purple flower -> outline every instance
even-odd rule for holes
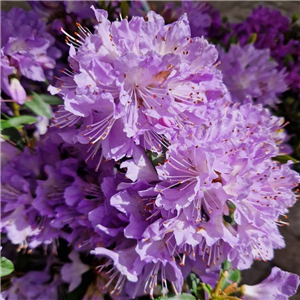
[[[254,286],[244,285],[241,286],[241,290],[243,295],[242,300],[255,300],[264,299],[269,300],[273,299],[284,300],[288,300],[290,296],[293,296],[297,291],[299,284],[299,277],[298,275],[283,271],[277,267],[273,267],[270,275],[264,280],[260,283]]]
[[[30,300],[39,299],[57,299],[59,292],[59,285],[63,283],[57,274],[53,276],[50,272],[48,268],[43,271],[30,271],[23,276],[17,277],[12,278],[12,283],[11,287],[7,290],[1,292],[2,299],[9,300],[21,300],[26,299]],[[49,263],[51,260],[49,258]]]
[[[189,249],[188,253],[195,253],[203,246],[210,250],[215,255],[206,257],[211,262],[216,263],[220,257],[214,249],[218,243],[218,248],[225,247],[219,251],[227,254],[233,260],[240,257],[241,253],[248,253],[247,264],[243,264],[241,259],[237,264],[239,268],[249,267],[253,259],[272,259],[264,256],[264,252],[271,254],[273,248],[280,248],[284,245],[275,225],[280,214],[285,214],[287,208],[294,204],[296,199],[291,189],[298,184],[300,179],[296,172],[292,171],[287,164],[280,166],[270,158],[278,155],[277,134],[282,120],[271,116],[269,111],[250,104],[244,104],[238,109],[229,107],[221,118],[208,120],[206,124],[202,124],[202,131],[197,127],[186,134],[182,132],[178,142],[171,145],[166,153],[166,159],[163,165],[156,167],[161,182],[157,184],[155,189],[159,194],[156,199],[156,204],[159,208],[176,213],[172,218],[164,222],[167,232],[172,231],[175,237],[175,241],[180,253],[185,246]],[[259,253],[254,249],[259,248],[256,244],[258,237],[269,240],[266,250]],[[234,223],[222,221],[225,216],[229,216],[233,208]],[[256,240],[250,241],[248,250],[246,241],[252,236],[257,236]],[[236,250],[240,254],[233,255]],[[290,182],[289,188],[285,185]],[[160,235],[164,235],[162,229]]]
[[[257,38],[255,43],[255,47],[259,49],[271,48],[272,52],[283,40],[283,34],[289,30],[289,19],[281,14],[279,10],[272,9],[268,7],[259,6],[258,8],[254,9],[244,22],[239,24],[233,25],[233,32],[239,37],[240,45],[245,45],[252,33],[257,33]]]
[[[67,60],[69,49],[65,42],[65,35],[59,30],[63,27],[69,32],[73,32],[77,30],[76,24],[77,22],[91,29],[97,22],[95,21],[93,12],[90,8],[91,5],[98,5],[97,1],[78,1],[74,2],[66,1],[27,1],[33,11],[46,23],[47,32],[55,38],[55,47],[59,49],[61,53],[57,60],[57,65],[54,74],[58,76],[61,76],[60,70],[68,67]],[[48,79],[50,83],[54,83],[54,78]]]
[[[219,67],[223,74],[224,82],[231,94],[233,101],[238,102],[243,102],[248,95],[256,102],[273,107],[280,102],[277,96],[287,90],[287,86],[285,83],[286,74],[284,70],[278,71],[276,62],[270,60],[270,51],[266,49],[264,50],[256,50],[253,45],[249,44],[242,47],[232,44],[227,54],[221,50],[219,58],[221,63]]]
[[[199,36],[203,36],[207,38],[212,38],[217,36],[219,31],[221,27],[222,22],[220,13],[215,8],[207,2],[195,1],[182,1],[181,7],[176,10],[177,14],[181,15],[186,12],[190,23],[191,29],[191,36],[194,37]]]
[[[228,94],[222,82],[220,73],[213,65],[217,57],[216,49],[202,38],[191,39],[189,26],[186,14],[177,21],[169,25],[164,25],[164,20],[153,12],[149,12],[145,19],[136,17],[130,21],[126,20],[110,23],[107,19],[107,12],[94,9],[99,24],[95,28],[94,35],[79,25],[81,38],[75,40],[67,34],[70,47],[70,63],[74,72],[64,70],[66,76],[61,78],[57,88],[51,87],[50,92],[55,93],[60,93],[65,101],[64,107],[58,112],[54,125],[61,127],[68,125],[81,124],[77,138],[80,143],[94,145],[94,149],[102,149],[103,157],[117,160],[125,156],[132,156],[133,144],[141,144],[145,149],[160,152],[163,146],[163,135],[173,135],[186,123],[191,123],[188,119],[198,120],[196,111],[203,105],[213,106],[215,102],[228,102]]]
[[[38,217],[38,213],[32,206],[33,199],[32,190],[36,188],[35,176],[36,178],[35,167],[39,162],[39,158],[27,152],[23,153],[17,153],[13,160],[2,166],[1,187],[2,191],[1,204],[1,212],[2,216],[1,221],[1,231],[6,233],[9,240],[14,244],[18,244],[21,246],[27,246],[27,238],[35,235],[39,232],[39,228],[36,225],[36,218]],[[23,167],[24,160],[27,164],[32,163],[30,168],[28,164],[24,169]]]
[[[91,4],[92,6],[97,1],[79,1],[76,3],[71,3],[67,1],[58,2],[54,1],[41,1],[37,2],[33,1],[27,1],[34,11],[40,16],[44,18],[50,18],[56,15],[60,16],[64,13],[73,14],[82,19],[89,18],[93,17],[93,14],[90,9]]]
[[[72,263],[68,263],[64,264],[61,270],[62,281],[66,282],[70,283],[69,287],[69,291],[73,291],[76,287],[80,285],[81,281],[81,278],[82,274],[83,274],[89,270],[89,266],[86,265],[82,263],[79,257],[79,253],[75,251],[72,251],[69,255],[69,257],[72,261]]]
[[[235,268],[245,269],[250,267],[254,259],[259,260],[270,260],[273,256],[273,249],[284,247],[284,241],[276,226],[283,224],[278,218],[297,200],[291,190],[300,180],[299,176],[286,165],[279,165],[271,159],[279,153],[278,147],[284,138],[280,133],[281,119],[271,116],[270,112],[261,106],[250,103],[223,108],[217,119],[213,114],[207,114],[207,119],[201,124],[180,131],[180,135],[170,142],[164,163],[156,167],[160,181],[151,176],[143,177],[148,167],[151,171],[152,166],[139,163],[145,158],[137,151],[136,158],[120,165],[131,167],[125,174],[135,182],[122,181],[110,199],[110,204],[120,212],[125,223],[123,231],[119,231],[119,239],[114,250],[108,250],[101,247],[91,252],[99,256],[109,256],[111,260],[106,264],[114,264],[118,272],[111,273],[119,280],[113,291],[117,289],[126,276],[132,278],[124,282],[124,288],[119,290],[126,295],[129,287],[136,292],[133,296],[139,295],[141,284],[150,289],[150,295],[154,292],[151,288],[157,279],[150,279],[145,272],[155,275],[159,269],[171,280],[170,273],[166,271],[169,267],[179,280],[173,282],[177,291],[183,277],[192,270],[200,275],[218,270],[223,259],[229,259]],[[120,262],[125,249],[134,257],[133,262]],[[138,172],[144,180],[139,180],[133,173]],[[109,266],[105,264],[100,266],[101,270]],[[138,268],[137,262],[142,262]]]
[[[251,36],[255,33],[255,38],[254,47],[257,49],[269,49],[271,57],[276,61],[278,70],[286,69],[286,76],[285,80],[291,90],[299,94],[299,77],[300,65],[298,57],[299,57],[299,40],[297,24],[290,23],[289,19],[278,10],[265,7],[260,6],[253,10],[246,20],[240,23],[234,24],[227,23],[226,26],[229,33],[226,34],[221,38],[226,46],[230,42],[230,38],[235,37],[238,41],[239,45],[244,46],[249,42]]]
[[[23,104],[26,98],[25,90],[19,81],[20,77],[39,82],[43,82],[52,75],[52,71],[56,64],[55,60],[59,57],[60,53],[54,46],[54,38],[46,32],[46,26],[33,11],[27,12],[19,8],[13,8],[7,13],[1,11],[1,53],[2,87],[5,93],[18,103]],[[9,80],[8,76],[13,74],[13,78]]]
[[[26,151],[17,155],[3,166],[1,179],[2,185],[2,214],[1,227],[2,231],[7,233],[8,237],[13,244],[18,244],[22,247],[34,248],[42,244],[50,244],[56,239],[60,237],[65,239],[77,249],[93,248],[100,243],[110,245],[117,236],[111,237],[112,231],[122,230],[123,223],[116,214],[116,209],[112,207],[105,201],[105,197],[109,197],[113,186],[106,187],[109,180],[113,175],[114,162],[107,162],[104,167],[98,161],[97,168],[101,174],[94,172],[95,165],[91,162],[86,165],[81,154],[85,149],[78,143],[79,149],[64,143],[57,133],[57,129],[51,129],[38,144],[35,152]],[[100,187],[102,183],[105,191],[105,196]],[[110,210],[110,217],[105,216]],[[119,183],[116,177],[115,184]],[[100,218],[100,210],[102,214]]]

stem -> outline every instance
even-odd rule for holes
[[[213,298],[213,300],[240,300],[242,299],[234,296],[228,296],[224,295],[226,296],[218,296]]]
[[[19,116],[20,115],[19,110],[20,106],[15,102],[12,102],[12,108],[14,115],[15,116]]]
[[[18,145],[12,141],[8,139],[4,136],[1,134],[0,133],[0,137],[4,140],[11,144],[11,145],[15,147]]]
[[[220,288],[223,281],[228,275],[228,273],[229,272],[225,271],[223,272],[222,272],[218,281],[216,287],[213,291],[212,293],[213,297],[216,296],[218,297],[219,295]]]
[[[240,291],[240,287],[239,289],[236,282],[235,282],[226,287],[223,291],[224,294],[229,295]]]

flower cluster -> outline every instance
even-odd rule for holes
[[[175,20],[179,18],[182,14],[186,13],[188,17],[190,25],[191,31],[191,37],[201,36],[208,38],[213,38],[217,36],[221,28],[221,23],[222,23],[220,14],[212,5],[207,2],[203,2],[199,1],[195,2],[191,1],[182,1],[181,6],[174,8],[172,3],[166,4],[164,8],[163,15],[167,20]]]
[[[256,49],[269,49],[271,56],[278,64],[278,69],[281,70],[287,67],[286,81],[292,90],[299,93],[300,86],[299,83],[300,63],[299,58],[300,48],[299,35],[297,36],[291,35],[294,26],[296,31],[298,30],[297,26],[291,24],[288,18],[282,15],[280,11],[265,7],[260,6],[254,10],[245,21],[240,23],[227,25],[230,29],[230,33],[225,35],[224,40],[226,45],[232,37],[236,38],[241,46],[246,45],[254,34],[256,38],[254,45]]]
[[[224,77],[224,82],[229,90],[233,101],[238,102],[249,96],[257,103],[259,103],[273,107],[280,102],[278,96],[287,90],[287,86],[285,82],[286,75],[284,70],[279,71],[276,69],[277,63],[270,60],[270,54],[269,49],[259,50],[255,49],[252,43],[244,46],[236,45],[232,45],[227,53],[221,49],[219,53],[220,67]]]
[[[213,27],[209,25],[214,16],[217,21],[219,14],[209,7],[187,2],[178,10],[182,16],[167,25],[162,17],[151,10],[142,17],[109,21],[107,11],[91,7],[97,21],[94,30],[78,23],[75,36],[62,27],[69,49],[68,68],[64,68],[54,84],[49,86],[49,93],[62,97],[64,103],[55,109],[49,130],[22,151],[12,149],[8,144],[3,147],[1,225],[5,247],[18,247],[18,251],[37,254],[41,250],[49,255],[40,267],[13,274],[1,295],[4,300],[29,298],[60,299],[60,290],[82,293],[82,299],[106,299],[107,292],[115,299],[133,299],[147,294],[152,298],[160,294],[181,294],[187,278],[193,273],[206,289],[200,298],[192,285],[189,292],[201,299],[219,299],[220,293],[233,299],[257,300],[266,297],[285,299],[296,292],[299,282],[298,276],[274,268],[270,276],[260,284],[252,287],[244,285],[239,288],[234,280],[229,286],[222,285],[229,272],[225,271],[225,261],[234,269],[248,269],[255,260],[272,260],[275,249],[283,248],[286,244],[277,227],[287,224],[282,218],[296,201],[294,190],[300,183],[300,175],[292,169],[283,118],[274,116],[264,105],[272,106],[278,102],[277,93],[282,93],[287,88],[283,80],[286,74],[276,70],[277,64],[268,60],[270,53],[266,50],[256,50],[253,45],[235,45],[226,53],[208,42],[204,37],[194,36],[199,29],[203,35],[209,35]],[[52,10],[44,13],[41,9],[53,4],[40,2],[31,5],[51,20],[52,13],[65,9],[83,18],[91,13],[64,2],[54,5]],[[10,74],[12,56],[7,57],[3,49],[3,68],[5,76]],[[203,9],[204,18],[190,27],[189,16],[193,19],[196,9]],[[26,59],[33,49],[27,49],[19,61]],[[3,45],[5,50],[12,40],[11,36]],[[278,157],[287,157],[286,162],[279,162]],[[22,94],[15,86],[14,90],[17,95]],[[63,24],[56,19],[52,25]],[[17,262],[16,271],[23,270]]]
[[[21,84],[20,80],[27,79],[39,82],[43,82],[48,78],[52,78],[55,65],[55,61],[60,55],[60,51],[54,47],[54,38],[46,32],[46,26],[33,11],[26,12],[18,8],[14,8],[7,13],[1,11],[1,83],[2,89],[8,97],[20,104],[24,104],[26,97],[26,93],[23,84],[26,86],[26,82]]]
[[[134,145],[141,145],[146,149],[158,152],[164,147],[164,135],[170,138],[186,125],[192,126],[203,121],[204,108],[210,110],[216,106],[225,105],[230,99],[222,80],[221,72],[213,65],[218,55],[216,49],[203,38],[191,38],[188,20],[185,15],[171,25],[165,25],[162,17],[152,12],[144,18],[136,17],[129,22],[125,19],[119,22],[109,23],[106,11],[95,10],[98,24],[93,35],[80,25],[81,39],[76,39],[70,36],[70,55],[69,62],[72,70],[64,70],[65,76],[59,78],[57,87],[49,89],[53,93],[59,93],[64,99],[64,105],[59,110],[53,124],[59,127],[82,124],[72,139],[84,144],[91,143],[91,153],[93,157],[101,148],[104,158],[118,160],[132,155]]]

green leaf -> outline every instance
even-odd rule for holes
[[[106,8],[106,4],[105,1],[98,1],[99,7],[99,8],[104,9]]]
[[[291,21],[292,23],[296,23],[298,21],[299,17],[300,16],[296,13],[292,15]]]
[[[229,261],[225,260],[222,265],[222,269],[221,272],[225,271],[229,272],[228,273],[227,277],[223,281],[221,285],[221,289],[223,290],[232,283],[234,282],[239,283],[241,279],[241,274],[239,270],[238,269],[234,270],[232,267],[231,263]]]
[[[1,257],[1,277],[7,276],[7,275],[11,274],[14,270],[14,266],[12,262],[8,259],[4,257]]]
[[[289,53],[284,57],[284,64],[287,65],[291,63],[295,63],[294,60],[293,56]]]
[[[44,102],[43,98],[39,95],[33,92],[33,96],[30,99],[30,100],[25,101],[24,105],[38,116],[44,116],[48,118],[49,120],[52,116],[52,112],[50,106]]]
[[[231,263],[227,260],[225,260],[222,264],[222,269],[228,271],[230,269],[232,269]]]
[[[41,97],[44,102],[50,105],[59,105],[63,104],[63,100],[60,98],[59,97],[46,94],[40,94],[39,96]]]
[[[159,154],[155,152],[147,151],[147,153],[146,154],[149,159],[151,163],[154,167],[160,164],[163,164],[165,160],[166,156],[165,158],[165,154],[164,152],[160,154]]]
[[[22,116],[13,117],[7,120],[5,120],[4,128],[13,127],[17,128],[22,127],[22,125],[28,124],[32,124],[37,122],[37,120],[35,117],[27,115],[20,115]],[[1,121],[1,125],[2,127],[2,123]]]
[[[279,162],[283,164],[287,163],[290,159],[291,160],[295,163],[299,163],[299,161],[291,156],[287,155],[281,155],[274,157],[271,159]]]
[[[213,290],[211,286],[209,284],[201,283],[201,288],[203,288],[208,294],[209,295],[210,295],[212,290]]]
[[[248,44],[254,44],[255,43],[257,38],[257,34],[255,33],[251,34],[251,35],[248,40],[247,43]]]
[[[18,130],[14,127],[9,127],[7,128],[2,128],[1,133],[2,137],[4,140],[8,140],[15,144],[14,146],[21,150],[25,149],[24,148],[24,144],[23,139]],[[2,121],[1,124],[2,126]]]
[[[205,290],[207,294],[210,295],[212,289],[210,285],[203,283],[199,277],[194,273],[190,273],[187,279],[187,283],[192,294],[193,295],[197,298],[195,299],[205,300]]]
[[[238,42],[238,38],[236,36],[232,36],[228,39],[230,40],[228,41],[230,45],[233,44],[237,44]]]
[[[200,281],[200,278],[194,273],[190,273],[188,277],[187,278],[187,283],[192,294],[196,296],[197,296],[197,289],[199,285]]]
[[[124,17],[129,16],[129,5],[127,1],[122,1],[121,4],[120,9],[121,7],[121,13],[122,17],[126,18]]]
[[[6,128],[12,127],[11,126],[11,124],[9,124],[8,120],[1,119],[1,131]]]

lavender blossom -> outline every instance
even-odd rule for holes
[[[95,165],[90,161],[86,166],[81,153],[87,149],[81,148],[77,149],[65,143],[60,139],[56,129],[52,129],[39,143],[34,152],[19,153],[3,166],[1,179],[2,185],[2,211],[1,230],[6,233],[9,240],[14,244],[19,244],[21,248],[25,247],[35,248],[40,245],[52,244],[54,250],[56,246],[53,242],[59,238],[64,238],[77,249],[94,248],[100,241],[104,245],[113,243],[113,238],[109,237],[109,228],[116,227],[115,231],[122,227],[122,223],[116,214],[116,210],[105,201],[112,189],[110,181],[104,177],[112,178],[114,162],[107,162],[105,166],[97,166],[98,170],[104,170],[101,174],[94,172]],[[110,210],[110,218],[104,214]],[[102,193],[101,184],[106,192]],[[115,184],[119,183],[116,177]]]
[[[101,148],[104,158],[117,160],[125,156],[131,156],[134,144],[142,145],[146,149],[159,152],[163,145],[162,135],[168,134],[173,135],[186,123],[191,124],[198,119],[197,109],[203,106],[212,107],[218,102],[221,106],[230,101],[226,89],[223,84],[220,73],[213,65],[217,57],[216,49],[202,38],[191,39],[189,26],[186,14],[177,21],[169,25],[164,25],[164,20],[153,12],[149,12],[145,19],[136,16],[130,21],[126,20],[110,23],[107,19],[107,12],[94,9],[99,24],[94,28],[96,33],[92,34],[79,25],[81,38],[75,39],[67,34],[70,51],[70,57],[69,61],[73,71],[64,70],[66,76],[59,79],[57,88],[51,87],[50,92],[61,94],[65,101],[64,107],[59,110],[53,125],[60,127],[82,124],[76,137],[77,141],[84,144],[90,143],[93,147],[94,154]]]
[[[279,215],[286,214],[287,208],[295,204],[296,198],[291,189],[299,183],[300,177],[286,165],[279,165],[271,159],[279,153],[279,147],[284,137],[279,132],[283,119],[271,116],[269,111],[261,106],[249,103],[239,106],[227,107],[222,113],[221,118],[217,119],[208,113],[206,122],[198,126],[186,127],[168,148],[164,163],[156,167],[159,183],[156,176],[143,176],[151,173],[152,166],[139,163],[144,160],[146,154],[136,151],[135,159],[123,162],[120,167],[136,165],[126,170],[126,177],[131,178],[133,182],[121,182],[109,203],[122,213],[125,224],[123,232],[114,250],[108,250],[103,247],[97,247],[92,253],[100,257],[110,257],[106,264],[99,266],[100,271],[113,269],[106,287],[112,284],[111,278],[118,278],[111,292],[119,290],[124,297],[134,297],[142,293],[141,287],[144,286],[151,296],[154,292],[153,285],[158,279],[155,275],[159,269],[164,275],[162,282],[166,279],[172,281],[177,291],[185,275],[192,271],[201,275],[219,270],[221,262],[228,258],[235,268],[248,269],[254,260],[270,260],[273,256],[273,250],[285,246],[277,227],[285,223],[279,220]],[[174,281],[167,271],[170,267],[179,281]],[[131,262],[121,259],[131,252]],[[131,295],[127,290],[136,291]],[[161,292],[166,294],[166,287]],[[149,273],[154,275],[150,280]]]
[[[89,7],[97,1],[80,1],[73,3],[66,1],[57,2],[55,1],[41,1],[37,2],[33,1],[27,1],[34,11],[45,20],[49,20],[56,15],[61,16],[65,14],[72,14],[78,18],[82,19],[91,18],[93,17],[93,14]]]
[[[62,52],[57,62],[57,67],[54,72],[55,75],[60,75],[59,69],[68,68],[67,61],[69,47],[65,43],[65,37],[59,28],[64,27],[70,32],[74,32],[76,29],[76,21],[91,29],[95,24],[93,12],[90,8],[91,5],[97,5],[97,1],[78,1],[74,2],[66,1],[27,1],[33,10],[41,19],[46,25],[46,31],[55,38],[55,46]],[[53,83],[53,78],[51,78],[50,83]]]
[[[208,2],[194,1],[182,1],[181,6],[177,9],[176,13],[180,15],[186,13],[188,17],[190,23],[191,29],[191,36],[194,37],[199,36],[203,36],[207,38],[213,38],[217,37],[221,28],[222,21],[220,13]]]
[[[58,274],[52,275],[50,271],[48,266],[45,270],[41,271],[30,271],[23,276],[17,277],[12,278],[12,283],[11,287],[7,290],[2,290],[1,295],[1,299],[8,300],[21,300],[26,299],[30,300],[39,299],[58,299],[59,295],[59,286],[63,283]],[[49,263],[51,260],[49,257]]]
[[[72,251],[69,255],[69,257],[72,261],[72,263],[67,263],[62,267],[61,272],[62,280],[71,284],[69,286],[69,291],[71,291],[75,289],[81,282],[81,278],[82,274],[83,274],[89,270],[89,266],[86,265],[82,263],[79,257],[79,253],[75,251]]]
[[[258,8],[254,9],[244,22],[233,24],[227,24],[230,33],[226,34],[223,38],[223,41],[226,46],[229,42],[231,37],[237,38],[239,45],[244,46],[248,43],[252,35],[255,34],[255,38],[254,47],[257,49],[269,49],[271,57],[277,62],[279,71],[283,69],[287,69],[285,80],[291,90],[299,94],[299,82],[298,78],[295,74],[299,74],[300,69],[299,54],[299,48],[298,33],[297,25],[294,30],[293,25],[286,16],[282,15],[281,11],[265,7],[259,6]],[[296,35],[292,34],[295,30]]]
[[[59,57],[60,53],[54,46],[54,38],[46,32],[46,28],[44,24],[33,11],[27,12],[19,8],[13,8],[7,13],[1,11],[1,66],[2,74],[1,81],[4,92],[19,104],[23,104],[26,98],[26,94],[23,86],[24,82],[20,83],[20,79],[24,78],[35,81],[44,82],[47,78],[52,77],[52,71],[56,64],[55,60]],[[8,79],[8,75],[13,75],[12,79]]]
[[[239,41],[241,45],[245,45],[252,34],[255,33],[257,34],[257,38],[255,42],[255,48],[261,49],[270,48],[272,52],[277,47],[282,44],[284,38],[283,34],[289,30],[289,19],[281,14],[279,10],[272,9],[268,7],[259,6],[259,7],[253,10],[252,12],[243,23],[235,24],[232,29],[234,34],[239,37]]]
[[[287,86],[285,83],[286,74],[284,70],[278,71],[276,62],[270,60],[270,50],[256,50],[253,45],[250,44],[243,47],[236,45],[232,45],[227,53],[221,50],[219,58],[221,63],[219,67],[222,70],[224,81],[231,94],[233,101],[238,102],[243,102],[246,97],[249,96],[254,99],[255,102],[273,107],[280,102],[278,95],[287,90]]]
[[[181,1],[180,6],[175,6],[174,3],[169,2],[164,4],[160,10],[157,9],[155,3],[151,2],[139,1],[132,1],[130,4],[130,16],[145,16],[147,11],[152,10],[157,12],[165,19],[166,23],[172,23],[179,19],[185,12],[189,20],[191,31],[191,37],[199,37],[203,36],[207,38],[212,38],[217,37],[221,28],[221,16],[217,10],[213,8],[214,7],[207,2],[197,1]]]
[[[270,299],[288,300],[290,296],[293,296],[296,292],[299,285],[299,277],[298,275],[283,271],[275,266],[272,270],[270,275],[264,280],[260,283],[254,286],[244,285],[241,286],[241,290],[243,295],[242,300],[258,300],[262,298],[268,300]]]

